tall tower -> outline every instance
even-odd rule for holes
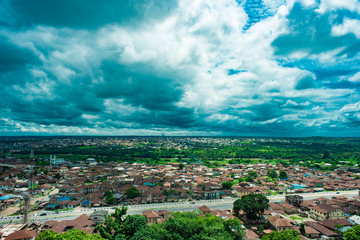
[[[33,192],[33,167],[34,166],[30,165],[29,178],[28,183],[28,187],[30,190],[31,196]]]
[[[34,146],[32,145],[30,156],[30,160],[33,161],[34,159]]]
[[[28,219],[29,209],[30,201],[30,197],[27,193],[25,196],[24,194],[24,211],[23,222],[24,224],[28,224]]]

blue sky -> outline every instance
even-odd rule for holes
[[[166,1],[142,0],[103,1],[99,0],[27,0],[0,0],[0,135],[209,135],[258,136],[360,136],[360,2],[356,0],[301,0],[237,0],[210,1],[200,0],[170,0]]]

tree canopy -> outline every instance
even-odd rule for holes
[[[353,227],[344,232],[344,239],[347,240],[360,240],[360,225],[357,225]]]
[[[128,215],[125,219],[124,217],[127,209],[123,207],[122,209],[116,209],[115,213],[107,216],[104,223],[96,227],[102,237],[111,240],[166,240],[170,239],[183,240],[242,240],[244,235],[240,221],[235,218],[227,220],[209,214],[202,216],[194,212],[189,212],[181,213],[177,212],[171,213],[171,217],[170,217],[162,223],[148,226],[145,218],[141,215]]]
[[[261,216],[259,215],[264,212],[264,210],[268,209],[269,207],[269,200],[265,195],[259,194],[249,194],[241,197],[241,199],[236,200],[233,204],[233,209],[236,215],[238,215],[239,210],[243,210],[246,214],[248,219],[257,219]]]
[[[280,170],[279,177],[281,179],[288,179],[287,173],[283,170],[281,172]]]
[[[103,238],[97,234],[87,234],[83,231],[81,231],[77,229],[72,229],[63,234],[59,234],[51,230],[42,232],[36,239],[37,240],[70,240],[68,239],[75,240],[101,240],[105,239]]]
[[[295,230],[283,230],[285,231],[278,232],[276,231],[272,232],[268,235],[264,235],[262,238],[262,240],[301,240],[301,238]]]
[[[135,186],[131,187],[127,189],[126,190],[126,194],[127,198],[132,199],[138,197],[140,194],[139,190],[135,187],[133,187]]]
[[[232,182],[222,182],[222,188],[225,189],[231,189],[232,185]]]
[[[274,170],[269,170],[267,174],[267,176],[273,179],[277,178],[278,176],[277,172]]]
[[[172,213],[173,217],[168,219],[160,224],[151,224],[148,228],[144,228],[136,233],[133,238],[135,240],[166,240],[170,239],[183,240],[242,240],[244,236],[244,232],[241,228],[241,224],[239,220],[234,218],[235,219],[224,220],[218,217],[208,214],[204,216],[200,216],[199,214],[192,212],[181,213],[177,212],[176,213]]]
[[[111,205],[113,205],[115,200],[115,199],[112,192],[107,190],[108,191],[105,191],[104,195],[106,204]]]

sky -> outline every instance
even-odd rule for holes
[[[274,136],[293,137],[316,136],[360,136],[360,2],[356,0],[186,0],[50,0],[0,0],[0,135],[154,135],[177,136]]]

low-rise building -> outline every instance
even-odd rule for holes
[[[312,206],[310,209],[310,216],[315,220],[324,220],[339,219],[343,219],[345,218],[345,214],[341,209],[330,205],[324,204],[319,204],[321,205]]]

